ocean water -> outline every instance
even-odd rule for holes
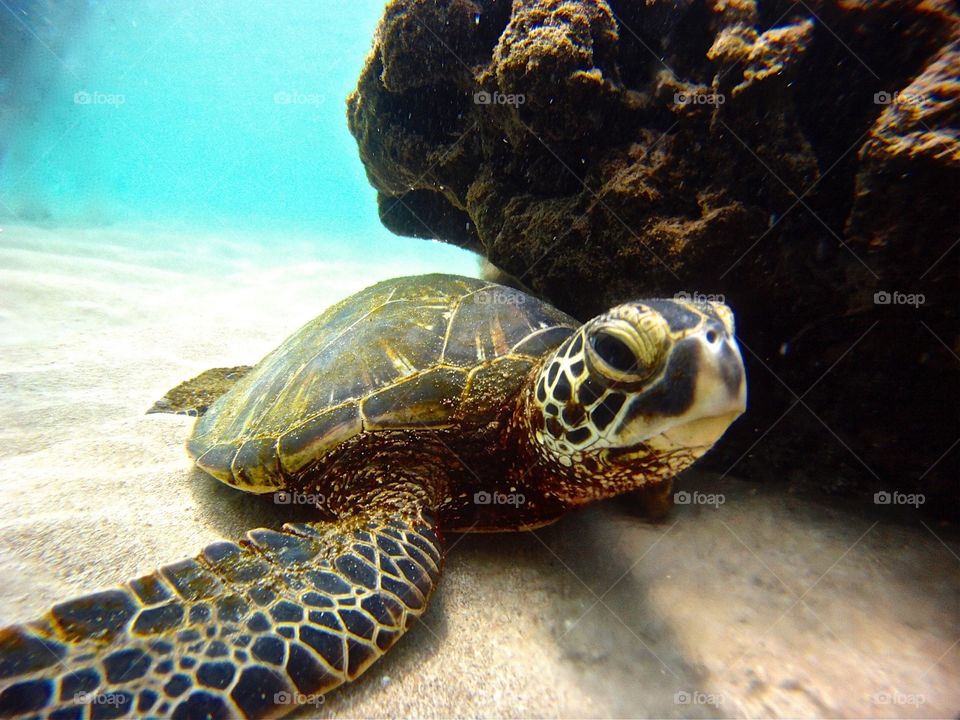
[[[345,122],[345,98],[355,84],[384,4],[375,0],[358,0],[344,3],[291,0],[271,9],[259,3],[230,1],[16,0],[0,5],[0,222],[55,228],[108,228],[135,231],[146,244],[154,232],[245,237],[281,247],[287,238],[305,239],[318,255],[397,262],[475,275],[478,267],[472,255],[443,244],[395,238],[379,224],[374,197]]]

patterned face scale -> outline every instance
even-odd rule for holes
[[[712,344],[734,336],[733,317],[728,307],[718,303],[697,303],[679,300],[651,300],[622,305],[584,325],[553,355],[540,372],[533,395],[535,405],[544,418],[542,429],[535,430],[536,442],[557,462],[568,467],[581,461],[585,453],[603,448],[619,447],[630,443],[633,437],[620,437],[629,421],[635,421],[639,413],[653,417],[659,415],[682,415],[693,406],[698,369],[693,342],[702,338]],[[739,368],[739,354],[735,360]]]

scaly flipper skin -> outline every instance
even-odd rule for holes
[[[245,375],[252,369],[249,365],[224,368],[212,368],[170,390],[148,410],[146,414],[157,413],[171,413],[196,417],[202,416],[213,402],[229,390]]]
[[[63,718],[134,717],[213,718],[276,718],[356,677],[387,651],[424,610],[441,573],[443,555],[433,513],[405,495],[366,513],[328,522],[284,525],[282,532],[264,529],[252,530],[241,543],[219,542],[205,548],[195,559],[185,560],[111,590],[56,605],[39,621],[0,629],[0,716]]]

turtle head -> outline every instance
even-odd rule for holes
[[[540,457],[565,469],[560,475],[573,479],[559,494],[574,505],[671,478],[706,452],[746,408],[746,376],[736,339],[732,311],[722,303],[679,300],[646,300],[622,304],[584,324],[547,359],[539,372],[531,397],[534,435]]]

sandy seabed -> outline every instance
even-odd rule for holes
[[[692,471],[678,482],[689,493],[722,494],[723,505],[681,505],[660,525],[640,520],[630,499],[601,503],[533,534],[452,536],[444,580],[422,622],[358,682],[330,694],[321,706],[304,709],[298,717],[955,717],[960,711],[960,543],[956,530],[915,516],[874,517],[871,510],[800,499],[763,485]],[[171,386],[209,367],[252,363],[333,301],[386,276],[442,269],[407,260],[333,261],[303,244],[272,245],[254,237],[185,237],[176,234],[4,227],[0,240],[0,625],[32,619],[57,600],[113,585],[189,555],[218,538],[238,538],[251,527],[282,525],[284,509],[224,487],[192,468],[182,448],[192,421],[187,417],[143,414]]]

